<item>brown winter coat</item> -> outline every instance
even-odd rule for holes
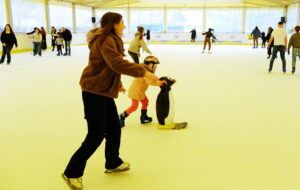
[[[160,86],[160,80],[155,76],[156,77],[152,79],[142,78],[137,78],[133,80],[128,91],[128,97],[132,99],[138,100],[142,100],[144,99],[146,95],[145,93],[148,88],[149,85],[156,86]],[[141,66],[142,66],[150,72],[153,72],[147,68],[145,64],[141,64]]]
[[[88,64],[83,71],[80,81],[81,89],[84,91],[112,98],[117,98],[118,96],[119,90],[122,86],[121,79],[121,74],[128,75],[134,77],[142,77],[145,75],[146,69],[140,65],[133,63],[123,59],[124,55],[124,51],[123,44],[122,40],[118,36],[111,34],[100,44],[100,38],[98,38],[101,33],[102,29],[98,28],[90,31],[87,35],[90,51]]]

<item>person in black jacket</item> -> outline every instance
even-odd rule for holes
[[[72,36],[71,32],[67,29],[63,27],[62,28],[62,35],[64,39],[65,43],[65,51],[66,51],[64,55],[69,55],[70,57],[71,53],[71,49],[70,44],[71,44]]]
[[[143,35],[147,37],[146,38],[149,44],[150,38],[150,31],[151,30],[147,29],[147,32]]]
[[[41,27],[42,41],[41,48],[42,50],[46,50],[47,48],[47,47],[46,32],[44,28],[45,27]]]
[[[10,25],[8,24],[6,24],[5,28],[1,35],[1,40],[3,51],[2,49],[2,54],[0,62],[1,65],[4,61],[7,54],[7,64],[10,64],[11,60],[11,55],[10,53],[13,47],[13,45],[18,46],[17,41],[17,40],[13,31]]]
[[[265,48],[266,46],[266,39],[265,32],[262,32],[261,34],[262,44],[262,48]]]
[[[191,35],[191,42],[193,43],[194,42],[195,43],[196,36],[196,32],[195,27],[194,29],[190,31]]]
[[[265,37],[266,42],[270,42],[269,41],[271,37],[272,31],[273,33],[273,28],[271,27],[269,27],[268,30],[266,38]],[[267,59],[269,59],[270,58],[272,53],[272,49],[274,46],[274,41],[272,41],[271,45],[270,43],[270,48],[268,48],[268,55]]]
[[[51,44],[53,48],[52,51],[56,50],[55,49],[56,41],[57,37],[56,33],[57,34],[56,28],[53,26],[51,28],[51,38],[52,42],[51,40],[52,43]]]
[[[256,26],[254,30],[253,30],[251,34],[253,37],[253,44],[254,44],[253,48],[258,48],[258,40],[261,36],[261,33],[257,26]]]

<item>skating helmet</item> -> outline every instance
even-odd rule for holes
[[[147,56],[144,60],[144,64],[148,65],[149,64],[160,64],[158,59],[154,56]]]

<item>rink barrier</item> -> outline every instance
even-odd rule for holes
[[[191,45],[191,42],[181,42],[169,41],[165,42],[157,41],[152,41],[148,44],[165,45]],[[247,45],[251,46],[254,44],[248,44],[237,42],[231,42],[221,41],[213,44],[216,45]],[[16,49],[14,48],[11,52],[12,54],[17,53],[21,53],[30,52],[33,50],[31,49]],[[73,46],[87,46],[87,44],[73,44],[75,45],[70,45]],[[195,43],[192,44],[199,45],[203,45],[203,42],[197,42]],[[128,42],[124,42],[124,44],[131,44]],[[52,47],[48,47],[47,50],[52,49]],[[2,54],[2,50],[1,49],[0,54]]]
[[[191,44],[190,39],[190,33],[154,33],[151,37],[150,44],[158,44],[183,45],[187,45]],[[217,37],[219,40],[214,45],[252,45],[252,41],[247,39],[247,34],[218,34]],[[32,38],[30,38],[23,33],[15,33],[18,41],[18,48],[13,47],[12,53],[19,53],[28,52],[32,51]],[[81,45],[87,45],[86,40],[86,33],[74,33],[72,41],[72,46]],[[128,44],[131,42],[134,35],[127,33],[123,35],[123,40],[124,44]],[[196,45],[203,45],[203,40],[202,36],[197,38],[196,39]],[[48,48],[51,44],[51,35],[47,34],[47,42]],[[0,48],[0,52],[2,53],[2,48]]]

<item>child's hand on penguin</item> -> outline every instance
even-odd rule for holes
[[[161,82],[160,80],[160,85],[159,86],[167,85],[167,81],[163,80]]]

